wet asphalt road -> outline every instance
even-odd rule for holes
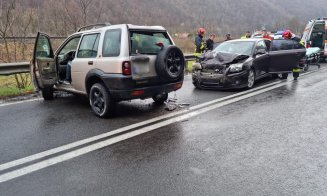
[[[280,87],[198,115],[154,130],[103,148],[5,182],[0,184],[0,195],[326,195],[327,169],[327,135],[325,126],[327,117],[327,71],[320,71],[300,78],[297,82],[289,81]],[[74,96],[58,97],[52,102],[37,101],[0,107],[0,164],[15,160],[76,141],[108,132],[136,123],[171,113],[162,106],[155,106],[149,100],[126,102],[118,105],[116,118],[103,120],[93,116],[86,99]],[[190,77],[186,77],[185,85],[177,94],[178,102],[189,103],[193,106],[220,98],[239,93],[239,91],[211,91],[197,90],[192,87]],[[76,147],[70,150],[39,159],[23,165],[0,171],[0,175],[13,171],[80,148]],[[258,87],[274,82],[270,78],[259,82]],[[182,111],[186,108],[180,108],[176,111]]]

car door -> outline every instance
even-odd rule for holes
[[[265,41],[261,40],[263,41],[259,41],[256,45],[254,53],[254,57],[253,64],[255,68],[256,72],[256,76],[261,76],[267,73],[268,72],[269,64],[269,59],[268,50]],[[265,51],[266,53],[263,52]]]
[[[299,48],[294,47],[299,45],[296,41],[292,40],[286,40],[282,39],[280,40],[272,40],[271,45],[269,53],[270,59],[269,72],[271,73],[275,73],[292,72],[293,69],[298,67],[300,59],[304,57],[307,50],[303,47]]]
[[[100,33],[91,33],[89,34],[84,34],[81,39],[76,56],[72,62],[71,66],[71,70],[72,86],[73,86],[75,90],[86,93],[85,85],[85,81],[86,75],[87,74],[89,70],[94,69],[96,66],[96,59],[98,54],[98,50],[100,35]]]
[[[35,85],[38,89],[45,89],[43,88],[51,87],[58,81],[56,63],[55,65],[54,55],[51,44],[49,36],[46,34],[38,32],[35,43],[34,47],[33,58],[31,62],[31,74],[33,81]]]

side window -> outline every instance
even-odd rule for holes
[[[115,57],[120,55],[121,43],[121,30],[119,29],[115,29],[111,30],[107,30],[105,34],[103,46],[103,57]]]
[[[271,42],[270,40],[264,40],[264,41],[268,50],[269,48],[270,50]]]
[[[77,58],[93,58],[97,56],[99,41],[99,34],[90,34],[88,35],[84,35],[81,42],[77,55]]]
[[[265,49],[267,52],[267,48],[266,45],[264,41],[260,41],[260,43],[259,41],[256,47],[256,50],[263,49]]]
[[[68,41],[64,47],[63,47],[59,53],[59,55],[63,55],[70,51],[76,51],[77,49],[78,44],[81,37],[79,36],[77,37],[75,37]]]
[[[35,57],[38,58],[42,57],[45,58],[50,58],[54,57],[51,55],[53,54],[52,52],[51,45],[48,38],[46,36],[42,35],[41,34],[37,41]]]
[[[282,44],[281,45],[281,50],[292,50],[294,45],[293,41],[289,40],[283,40]]]
[[[292,40],[273,40],[272,42],[271,49],[272,51],[287,50],[291,50],[293,49],[293,45],[294,45]]]

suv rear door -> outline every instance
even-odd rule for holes
[[[31,74],[36,87],[40,89],[43,89],[47,87],[51,87],[58,81],[56,63],[55,65],[54,55],[51,44],[49,36],[46,34],[38,32],[35,43],[34,48],[33,58],[31,64]]]
[[[134,30],[130,30],[130,52],[132,68],[132,78],[135,80],[140,80],[152,77],[156,77],[157,75],[156,71],[155,66],[157,55],[162,48],[157,43],[161,43],[166,46],[173,44],[167,32],[166,31]]]
[[[270,57],[270,61],[269,72],[272,73],[277,73],[290,72],[299,65],[299,61],[305,56],[306,50],[302,45],[293,40],[288,40],[280,39],[278,40],[273,40],[271,43],[269,55]]]
[[[76,53],[76,56],[72,62],[71,69],[72,84],[75,90],[76,90],[80,92],[86,92],[85,83],[86,74],[87,74],[89,70],[94,69],[96,66],[97,61],[96,61],[98,53],[99,41],[100,37],[100,33],[96,32],[92,33],[86,34],[84,34],[81,39],[78,49]]]

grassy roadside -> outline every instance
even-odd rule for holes
[[[21,89],[17,88],[16,83],[14,76],[0,76],[0,99],[3,99],[17,96],[22,95],[29,94],[34,92],[34,88],[33,88],[32,84],[29,85],[25,88]]]

